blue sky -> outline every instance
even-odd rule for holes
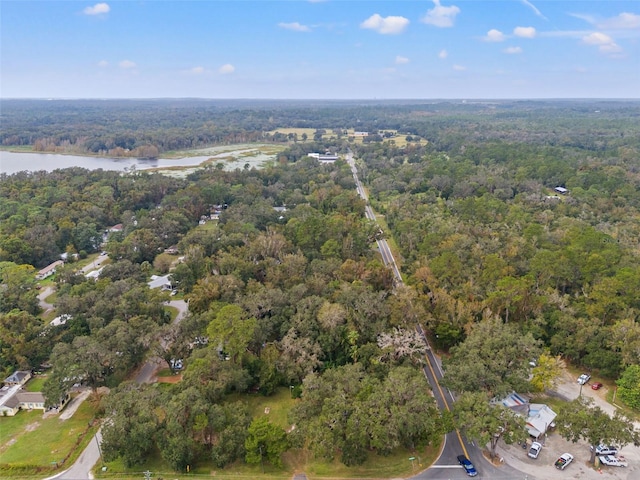
[[[172,97],[303,99],[509,98],[640,98],[640,1],[584,0],[442,0],[382,1],[320,0],[198,1],[138,0],[101,2],[0,0],[0,95],[4,98],[149,98]]]

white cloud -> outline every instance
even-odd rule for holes
[[[360,27],[364,29],[370,29],[382,34],[398,34],[403,32],[409,23],[409,20],[400,16],[394,16],[382,17],[376,13],[360,24]]]
[[[485,37],[483,37],[484,40],[488,42],[501,42],[505,40],[505,37],[503,33],[498,30],[494,29],[490,29],[487,33]]]
[[[406,64],[410,62],[409,58],[401,56],[397,55],[399,56],[396,56],[395,61],[396,64]]]
[[[517,27],[513,29],[513,34],[518,37],[527,38],[534,38],[536,35],[536,29],[533,27]]]
[[[282,22],[277,25],[281,28],[288,30],[300,32],[310,32],[311,30],[309,26],[303,25],[298,22],[296,22],[286,23]]]
[[[543,19],[547,20],[547,19],[540,11],[537,7],[528,1],[526,0],[521,0],[522,3],[533,10],[536,15]]]
[[[594,46],[598,46],[599,50],[603,53],[611,54],[612,53],[618,53],[622,50],[614,41],[610,36],[601,32],[594,32],[590,34],[583,37],[582,40],[585,44]]]
[[[452,68],[457,71],[465,71],[466,69],[466,67],[461,65],[456,65],[458,64],[455,65],[454,64]]]
[[[87,7],[83,10],[83,13],[87,15],[99,15],[108,13],[110,10],[110,6],[106,3],[98,3],[93,6]]]
[[[235,71],[235,67],[231,64],[223,64],[218,70],[219,73],[222,74],[230,74],[234,72]]]
[[[121,60],[123,61],[119,62],[119,67],[125,69],[131,69],[136,67],[136,63],[132,62],[134,61],[126,60]]]
[[[440,4],[440,0],[433,0],[434,8],[429,10],[421,20],[423,23],[443,28],[452,27],[454,23],[455,17],[462,11],[456,6],[445,7]]]
[[[622,30],[627,29],[640,29],[640,15],[624,12],[615,17],[610,18],[598,23],[598,27],[604,29]]]
[[[603,53],[610,54],[616,54],[622,52],[622,48],[614,42],[613,43],[602,45],[599,47],[599,51]]]
[[[603,30],[631,30],[640,28],[640,15],[624,12],[617,16],[601,20],[591,15],[575,13],[570,13],[569,15],[582,20]]]
[[[198,75],[204,73],[205,69],[201,66],[197,66],[190,69],[190,73]]]
[[[603,45],[613,43],[613,39],[607,35],[603,33],[599,32],[595,32],[583,37],[584,43],[591,45]]]
[[[503,52],[507,54],[518,54],[522,53],[522,48],[520,47],[508,47],[504,49]]]
[[[448,53],[446,49],[442,49],[438,54],[438,57],[441,59],[446,59],[448,57]]]
[[[100,60],[97,65],[102,68],[109,66],[109,63],[105,60]]]

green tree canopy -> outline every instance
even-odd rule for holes
[[[512,324],[505,324],[499,317],[486,318],[473,326],[467,338],[461,343],[451,349],[451,357],[444,362],[445,375],[444,382],[448,387],[459,393],[479,391],[485,392],[491,397],[504,395],[512,391],[526,391],[528,387],[528,379],[530,371],[529,361],[539,357],[540,351],[539,342],[534,339],[530,333],[522,333],[518,327]]]

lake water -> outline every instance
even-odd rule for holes
[[[161,168],[197,166],[210,159],[218,157],[225,166],[225,170],[239,168],[249,163],[251,167],[269,160],[274,156],[261,154],[254,148],[244,149],[229,152],[172,159],[152,159],[91,157],[85,156],[42,153],[31,153],[0,151],[0,173],[12,174],[22,171],[46,171],[50,172],[56,169],[75,167],[81,167],[91,170],[97,169],[123,171],[133,166],[138,170],[155,169]],[[247,156],[248,151],[255,152],[255,157]]]
[[[82,167],[91,170],[101,169],[122,171],[133,166],[139,170],[150,168],[196,166],[212,157],[209,156],[199,156],[176,159],[157,159],[151,160],[132,158],[112,158],[69,155],[14,152],[0,151],[0,172],[10,174],[25,170],[32,171],[44,170],[50,172],[56,169],[72,167]]]

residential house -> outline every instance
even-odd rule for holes
[[[151,280],[147,283],[150,289],[159,288],[163,290],[172,290],[172,284],[170,278],[170,274],[162,276],[151,275]]]
[[[86,274],[85,273],[85,278],[94,280],[94,281],[98,279],[104,267],[100,267],[98,270],[94,270]]]
[[[36,274],[36,279],[41,280],[47,278],[52,275],[55,274],[57,268],[65,264],[62,260],[59,260],[54,262],[46,267],[42,269]]]
[[[329,153],[331,152],[327,152],[323,154],[319,153],[309,153],[308,156],[317,160],[321,163],[333,163],[338,160],[339,156],[337,154]]]
[[[31,372],[27,371],[16,371],[11,375],[3,380],[5,385],[11,387],[16,385],[21,386],[27,383],[27,382],[32,376]]]
[[[514,392],[499,402],[504,406],[513,410],[513,411],[526,418],[526,427],[529,434],[534,438],[538,439],[543,435],[551,428],[555,427],[555,419],[557,415],[551,408],[544,404],[530,403],[529,399],[524,396]]]
[[[50,323],[50,325],[55,327],[56,326],[65,325],[67,321],[68,320],[72,319],[72,316],[68,314],[62,314],[62,315],[55,317]]]
[[[30,371],[16,371],[4,380],[4,385],[0,390],[0,416],[12,416],[22,409],[27,410],[38,409],[45,410],[45,398],[41,392],[27,392],[22,388],[32,376]]]

